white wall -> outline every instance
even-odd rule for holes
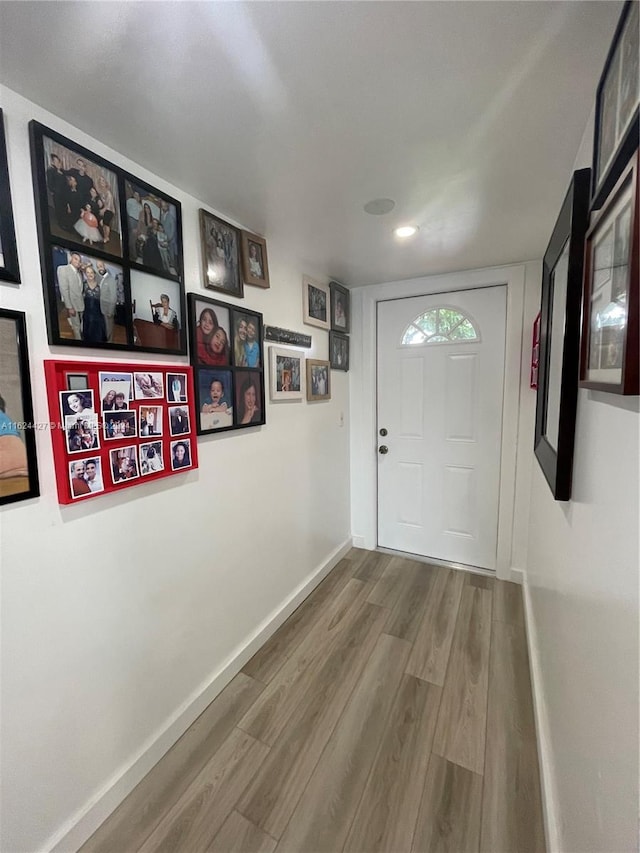
[[[318,570],[325,571],[349,541],[348,374],[333,372],[331,402],[268,405],[265,427],[199,439],[200,471],[62,509],[57,502],[49,434],[38,432],[37,445],[42,497],[6,507],[0,512],[2,600],[2,850],[11,853],[47,848],[70,832],[63,849],[74,849],[180,733],[245,660],[247,643]],[[34,117],[182,201],[186,290],[200,291],[198,201],[6,89],[0,87],[0,105],[4,108],[22,280],[21,287],[0,286],[1,305],[26,312],[36,421],[49,421],[41,361],[50,356],[76,358],[79,353],[47,345],[26,123]],[[328,357],[328,333],[302,326],[301,273],[322,277],[331,271],[308,269],[288,253],[286,235],[267,234],[272,287],[268,291],[249,287],[240,303],[263,313],[265,323],[312,333],[311,357]],[[124,360],[187,362],[181,359],[125,353]]]
[[[579,390],[571,502],[555,502],[538,464],[533,465],[526,583],[529,632],[536,686],[551,851],[632,851],[638,848],[638,602],[639,562],[638,543],[639,399]],[[590,166],[593,123],[589,123],[574,168]]]

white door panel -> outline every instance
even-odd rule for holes
[[[387,428],[388,434],[378,438],[378,446],[387,445],[388,454],[378,456],[378,540],[379,546],[495,570],[496,560],[506,309],[506,288],[502,286],[383,302],[378,304],[378,429]],[[403,345],[403,335],[414,319],[438,307],[456,310],[470,318],[478,334],[477,340],[459,340]]]

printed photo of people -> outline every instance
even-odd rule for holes
[[[347,335],[343,335],[335,332],[330,332],[329,338],[330,360],[330,365],[332,369],[341,370],[346,372],[349,368],[349,339]]]
[[[331,322],[331,329],[345,333],[349,331],[350,323],[349,312],[350,314],[350,304],[349,291],[341,285],[336,282],[330,282]]]
[[[330,399],[330,376],[328,366],[326,362],[315,362],[312,360],[307,360],[307,400]]]
[[[149,443],[142,444],[139,449],[140,463],[140,471],[142,476],[159,472],[164,470],[164,464],[162,450],[162,442],[158,441]]]
[[[276,357],[276,390],[279,392],[299,392],[301,389],[301,378],[300,373],[301,357],[286,357],[278,354]]]
[[[167,376],[167,398],[169,402],[182,403],[187,402],[187,378],[186,374],[180,373],[169,373]]]
[[[172,436],[185,434],[190,432],[189,413],[186,407],[169,407],[170,433]]]
[[[171,466],[172,470],[178,470],[183,468],[187,468],[191,466],[191,449],[190,438],[182,440],[171,442]]]
[[[180,276],[178,248],[178,222],[176,206],[156,192],[126,180],[125,185],[127,221],[129,244],[129,255],[131,260],[150,269],[166,275]]]
[[[125,301],[122,266],[55,245],[52,249],[58,329],[61,338],[79,340],[89,344],[127,344]]]
[[[239,234],[239,230],[204,210],[200,210],[201,238],[205,272],[205,286],[239,296],[243,294],[242,278],[240,274]]]
[[[99,448],[100,444],[98,432],[98,419],[96,414],[89,414],[87,415],[69,415],[65,417],[65,438],[68,453],[79,453]]]
[[[135,479],[139,477],[139,473],[137,457],[137,448],[133,445],[112,450],[109,455],[110,459],[111,475],[114,485],[130,480]]]
[[[163,428],[162,407],[158,406],[140,406],[139,411],[139,433],[141,437],[161,436],[163,433]]]
[[[134,344],[140,347],[178,350],[181,342],[182,316],[180,285],[176,282],[161,279],[133,269],[130,276],[134,334]]]
[[[93,390],[86,390],[84,391],[66,391],[60,392],[60,403],[61,415],[63,419],[69,415],[82,415],[95,414]]]
[[[127,411],[109,412],[104,412],[103,419],[103,424],[105,440],[119,440],[125,438],[132,438],[137,437],[137,416],[135,411]]]
[[[198,374],[198,406],[201,430],[221,429],[233,425],[233,406],[231,370],[200,370]]]
[[[212,304],[197,299],[193,305],[192,318],[195,318],[195,342],[198,364],[209,366],[226,366],[230,364],[230,313],[229,309],[219,304]]]
[[[104,491],[104,485],[101,467],[101,461],[99,457],[92,458],[80,459],[70,462],[68,467],[71,492],[73,498],[85,497],[97,493]]]
[[[261,367],[261,343],[259,339],[260,324],[256,315],[248,314],[240,314],[234,311],[234,363],[236,367],[244,367],[257,368]]]
[[[307,282],[308,304],[310,317],[323,323],[328,321],[327,298],[327,293],[323,290],[319,289],[309,282]]]
[[[51,235],[91,246],[95,246],[110,254],[122,257],[121,225],[119,215],[119,200],[116,174],[110,170],[46,136],[42,139]]]
[[[262,378],[261,373],[245,371],[236,371],[234,376],[236,421],[236,425],[258,424],[263,422],[262,401],[263,397],[262,388]]]
[[[134,398],[137,400],[153,398],[164,398],[164,378],[163,373],[159,372],[143,373],[134,373]]]
[[[101,406],[102,412],[118,410],[125,410],[130,408],[130,402],[133,398],[133,377],[131,373],[108,372],[99,372]]]

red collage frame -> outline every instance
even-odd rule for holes
[[[184,364],[160,364],[55,360],[44,360],[51,429],[51,435],[59,503],[65,505],[79,503],[91,498],[120,491],[130,487],[197,469],[198,459],[196,427],[197,421],[192,368]],[[119,416],[136,413],[131,419],[135,426],[134,434],[107,436],[107,421],[103,407],[99,374],[153,375],[162,373],[162,396],[126,400],[127,409]],[[65,422],[66,418],[62,410],[61,394],[78,391],[80,397],[83,391],[78,387],[70,387],[70,376],[87,375],[87,391],[93,392],[94,410],[84,422],[95,424],[98,445],[72,450]],[[102,489],[74,495],[76,487],[71,485],[71,465],[74,461],[85,462],[99,460]],[[127,456],[135,459],[130,480],[125,473],[116,483],[111,453],[134,448],[136,453]],[[161,409],[161,432],[142,436],[138,428],[142,409]],[[156,445],[161,442],[163,469],[143,472],[142,445]],[[171,434],[170,408],[188,410],[188,420],[184,432]],[[169,382],[167,377],[171,374],[184,377],[179,400],[169,400]],[[188,464],[184,464],[185,455],[180,461],[180,467],[172,468],[172,446],[188,443]],[[115,413],[112,422],[118,423]],[[123,460],[128,454],[121,453]]]

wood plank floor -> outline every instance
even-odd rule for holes
[[[517,585],[378,553],[353,549],[243,669],[80,850],[84,853],[133,853],[139,851],[242,853],[431,853],[436,850],[451,853],[545,853],[537,753],[521,593]]]

